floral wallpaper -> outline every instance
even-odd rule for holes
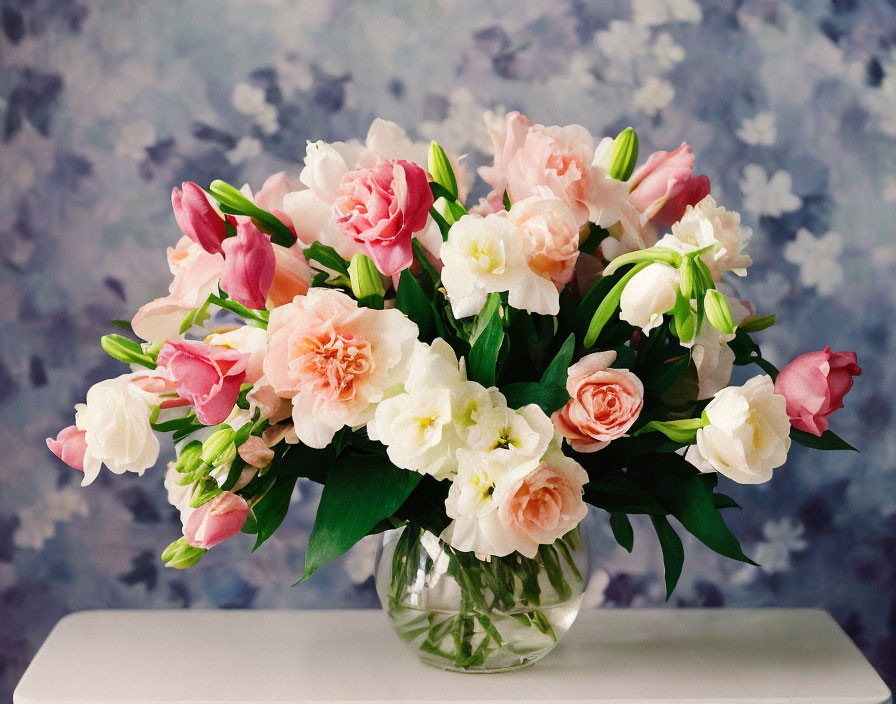
[[[96,343],[114,318],[129,318],[143,301],[164,294],[169,280],[163,249],[179,237],[170,208],[170,188],[186,179],[208,184],[214,177],[257,186],[274,170],[298,174],[306,140],[362,138],[376,115],[398,121],[420,139],[437,138],[473,166],[490,159],[483,109],[519,109],[543,124],[581,123],[599,137],[632,125],[641,137],[642,153],[690,142],[719,202],[740,212],[755,232],[748,251],[756,263],[737,291],[760,311],[779,310],[779,324],[759,336],[765,355],[780,366],[799,353],[824,347],[857,350],[864,372],[831,427],[863,452],[808,455],[798,446],[770,484],[726,488],[745,508],[729,520],[759,568],[726,561],[696,544],[686,546],[685,571],[669,606],[812,606],[829,610],[890,684],[896,685],[896,448],[892,432],[895,338],[888,331],[896,311],[896,240],[896,8],[883,0],[713,0],[475,2],[230,0],[157,1],[3,0],[0,4],[0,165],[0,697],[6,699],[50,628],[66,613],[80,609],[187,607],[260,608],[372,607],[377,604],[371,573],[375,543],[370,540],[296,589],[318,491],[301,483],[284,527],[254,555],[248,537],[223,543],[188,573],[164,569],[157,555],[181,531],[177,513],[166,504],[162,465],[140,477],[105,474],[90,488],[47,451],[43,439],[71,421],[72,407],[95,381],[118,372]],[[661,555],[650,530],[638,525],[633,555],[616,546],[604,515],[590,517],[594,565],[588,607],[664,606]]]

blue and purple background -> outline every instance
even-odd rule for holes
[[[299,575],[318,496],[305,482],[281,531],[253,556],[247,536],[217,547],[189,572],[163,569],[157,555],[181,530],[162,488],[164,460],[142,477],[104,475],[88,489],[46,450],[43,439],[68,423],[90,384],[123,371],[97,345],[111,318],[129,318],[142,302],[165,293],[169,279],[163,250],[179,237],[170,209],[170,188],[184,180],[259,184],[275,170],[299,173],[306,140],[363,138],[374,116],[401,122],[419,139],[437,138],[473,166],[487,159],[490,145],[479,116],[484,108],[518,109],[545,124],[582,123],[599,137],[633,125],[641,137],[642,155],[689,141],[717,199],[754,227],[750,276],[736,285],[761,313],[778,312],[778,326],[758,336],[766,356],[781,366],[801,352],[823,348],[856,349],[864,372],[831,427],[863,452],[813,454],[797,446],[768,485],[725,487],[745,508],[729,518],[759,569],[727,561],[686,538],[687,563],[671,606],[812,606],[828,609],[893,687],[896,682],[896,449],[892,434],[896,242],[896,8],[885,1],[668,0],[531,2],[456,0],[433,2],[152,1],[2,0],[0,6],[0,552],[0,697],[6,699],[50,627],[67,612],[89,608],[234,607],[308,608],[374,606],[377,602],[370,574],[374,546],[369,540],[298,588],[289,587]],[[588,607],[663,606],[661,553],[650,531],[639,523],[632,556],[615,546],[604,515],[591,516],[594,569]]]

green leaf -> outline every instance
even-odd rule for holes
[[[291,230],[274,215],[260,208],[248,199],[241,191],[230,184],[220,180],[214,180],[207,191],[219,202],[222,212],[239,215],[245,215],[254,219],[258,227],[271,235],[271,242],[288,248],[295,244],[296,239]]]
[[[113,358],[126,364],[136,363],[141,365],[150,369],[156,369],[157,365],[155,360],[143,350],[139,343],[117,334],[104,335],[101,340],[102,349]]]
[[[504,333],[501,315],[500,295],[496,293],[491,293],[488,301],[477,319],[476,327],[480,327],[480,319],[484,322],[477,336],[474,331],[475,338],[467,360],[469,377],[487,387],[495,386],[496,380],[496,368],[498,356],[504,337]],[[488,317],[482,317],[487,311]]]
[[[725,557],[755,565],[753,561],[743,553],[740,543],[725,523],[714,503],[711,490],[703,483],[693,467],[677,454],[664,455],[663,466],[657,466],[648,480],[648,484],[661,504],[680,521],[683,527],[709,548]]]
[[[257,550],[280,526],[288,511],[291,497],[298,477],[292,473],[278,474],[273,484],[263,497],[254,507],[257,537],[252,551]]]
[[[299,581],[305,581],[320,567],[345,553],[383,519],[389,517],[399,509],[422,478],[421,474],[394,467],[385,456],[354,456],[348,455],[331,468],[327,477],[306,552],[304,573]]]
[[[682,255],[674,249],[656,246],[647,249],[639,250],[622,254],[613,259],[604,270],[603,275],[611,275],[621,267],[629,264],[649,262],[651,263],[658,262],[667,264],[673,268],[677,269],[681,266],[683,259]]]
[[[848,450],[859,452],[859,450],[851,445],[829,430],[825,431],[820,437],[810,433],[791,427],[790,436],[793,441],[810,448],[824,450]]]
[[[634,538],[634,533],[628,516],[624,513],[617,513],[615,512],[610,514],[610,524],[614,537],[619,545],[623,547],[627,552],[631,553],[633,548]]]
[[[592,481],[584,486],[584,499],[587,503],[612,513],[667,515],[667,511],[650,493],[638,486],[626,477],[622,476],[616,476],[602,480]]]
[[[686,419],[671,421],[651,421],[634,433],[637,436],[647,432],[655,431],[660,432],[673,441],[678,443],[685,444],[693,443],[696,437],[697,431],[708,423],[702,418],[696,418],[694,419]]]
[[[662,516],[650,515],[657,534],[662,551],[664,565],[667,600],[671,597],[682,571],[684,559],[684,552],[682,542],[666,518]]]
[[[691,358],[690,354],[686,354],[676,359],[666,361],[660,367],[650,370],[643,378],[644,385],[652,391],[655,395],[660,396],[673,387],[686,372],[690,366]]]
[[[332,270],[345,277],[349,281],[349,262],[339,255],[334,248],[324,245],[319,242],[314,242],[302,252],[309,263],[315,261],[328,269]]]
[[[776,321],[776,314],[771,314],[765,316],[750,318],[744,321],[739,325],[739,329],[745,332],[756,332],[764,330],[773,326]]]
[[[255,311],[244,306],[236,301],[230,299],[226,299],[213,294],[208,297],[209,302],[231,312],[245,319],[250,326],[267,328],[267,318]]]
[[[396,293],[396,307],[418,326],[420,339],[424,341],[431,341],[435,336],[435,321],[433,308],[430,301],[423,292],[418,282],[409,269],[405,269],[401,273],[398,287]]]
[[[733,508],[741,509],[741,506],[732,498],[724,494],[718,493],[714,493],[712,497],[714,506],[718,509]]]
[[[594,345],[602,329],[610,319],[618,306],[623,291],[628,282],[639,272],[651,264],[651,261],[644,261],[637,264],[623,276],[618,281],[602,300],[590,322],[584,338],[584,346],[587,350]]]
[[[519,408],[531,403],[538,405],[545,413],[549,415],[566,404],[570,397],[565,387],[559,386],[552,386],[537,382],[518,382],[504,386],[501,390],[510,408]]]
[[[129,332],[133,333],[131,322],[127,320],[121,319],[112,319],[112,324],[116,326]]]
[[[570,334],[566,339],[554,358],[543,373],[540,381],[544,385],[565,388],[567,382],[568,370],[571,364],[575,347],[575,334]]]

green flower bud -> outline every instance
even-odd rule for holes
[[[692,309],[690,299],[686,298],[679,292],[676,299],[676,303],[673,309],[674,332],[682,343],[686,343],[690,342],[695,338],[697,322],[695,313]]]
[[[691,258],[685,258],[680,269],[680,290],[684,298],[688,300],[692,299],[697,289],[697,280],[699,277],[699,273],[696,268],[695,264]]]
[[[716,289],[709,289],[706,293],[704,301],[705,314],[711,324],[718,330],[724,334],[733,334],[736,330],[728,303],[724,295]]]
[[[212,466],[220,465],[232,460],[235,454],[234,438],[235,432],[232,428],[226,427],[215,432],[206,439],[202,446],[201,459],[205,462]]]
[[[627,181],[630,177],[634,170],[638,155],[639,146],[637,136],[633,128],[628,127],[619,134],[614,141],[609,175],[616,180]]]
[[[206,549],[193,547],[187,542],[185,537],[181,537],[169,545],[162,554],[161,558],[166,567],[177,569],[184,569],[192,566],[199,562],[206,552]]]
[[[358,253],[353,256],[348,268],[351,288],[353,293],[359,302],[368,303],[378,300],[381,306],[385,291],[382,276],[371,258],[362,253]]]
[[[150,369],[156,369],[157,365],[154,357],[151,356],[145,352],[139,343],[117,334],[112,334],[101,337],[101,345],[104,351],[115,359],[126,364],[139,364]]]
[[[428,170],[435,183],[443,187],[455,201],[458,197],[458,190],[456,178],[452,167],[446,154],[440,145],[432,140],[428,155]]]
[[[202,461],[202,456],[203,445],[198,441],[194,440],[187,444],[181,451],[176,464],[176,470],[180,473],[189,473],[195,471],[199,466]]]

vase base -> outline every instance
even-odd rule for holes
[[[426,657],[426,654],[418,654],[420,661],[427,665],[441,670],[463,674],[490,674],[505,673],[525,669],[534,665],[543,659],[551,650],[522,658],[516,662],[502,666],[492,667],[468,667],[458,666],[451,662],[435,658]]]

